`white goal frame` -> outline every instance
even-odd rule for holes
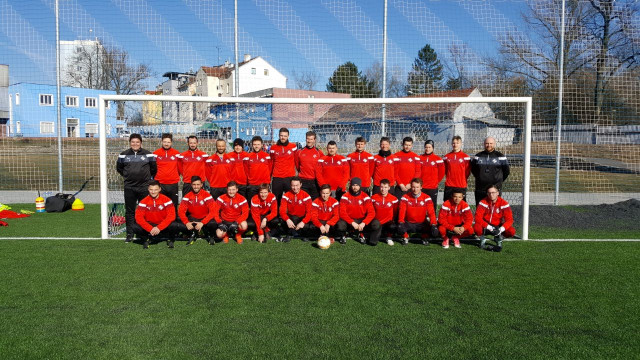
[[[524,158],[522,220],[522,240],[529,240],[529,211],[530,177],[531,128],[532,116],[532,97],[440,97],[418,98],[288,98],[259,98],[237,97],[197,97],[154,95],[99,95],[99,131],[100,165],[101,239],[108,239],[108,191],[107,170],[106,111],[108,101],[149,101],[172,102],[214,103],[259,104],[381,104],[414,104],[437,103],[522,103],[526,104],[524,130]]]

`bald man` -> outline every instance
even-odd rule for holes
[[[492,137],[487,137],[484,141],[484,146],[485,150],[476,154],[471,160],[471,171],[475,178],[475,201],[476,205],[486,196],[488,187],[495,186],[500,190],[500,196],[502,196],[502,185],[509,175],[510,169],[506,156],[500,152],[496,150],[496,140]]]

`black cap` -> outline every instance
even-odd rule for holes
[[[244,141],[240,138],[236,138],[233,142],[233,147],[237,146],[238,145],[242,147],[244,147]]]
[[[424,146],[428,145],[429,144],[433,146],[434,147],[435,147],[434,145],[434,141],[432,140],[426,140]]]
[[[355,178],[351,179],[351,185],[357,185],[362,186],[362,180],[358,177],[353,177]]]

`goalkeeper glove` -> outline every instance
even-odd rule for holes
[[[431,236],[435,238],[436,237],[440,234],[439,233],[437,225],[431,225]]]

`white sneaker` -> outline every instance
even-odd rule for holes
[[[387,238],[386,241],[389,246],[393,246],[394,244],[393,240],[391,239],[393,238]]]

